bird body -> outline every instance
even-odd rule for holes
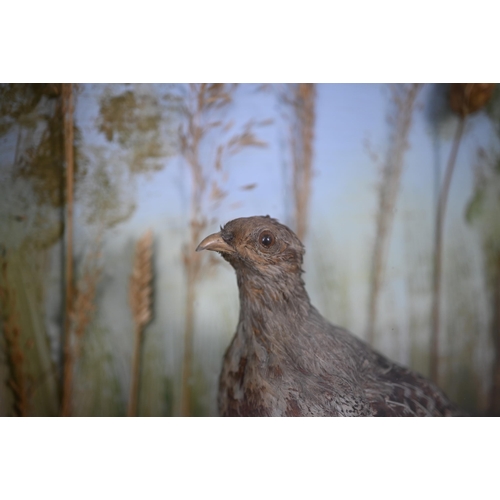
[[[236,270],[240,299],[240,315],[235,336],[225,354],[219,384],[218,403],[220,416],[449,416],[461,414],[437,386],[422,376],[394,363],[372,349],[365,343],[344,329],[330,324],[311,304],[301,276],[304,246],[292,231],[273,218],[262,216],[236,219],[226,224],[219,232],[204,239],[196,250],[217,250]]]

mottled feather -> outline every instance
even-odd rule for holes
[[[302,279],[303,245],[291,230],[270,217],[257,216],[230,221],[217,233],[209,236],[202,241],[197,250],[216,250],[235,268],[240,298],[240,315],[236,333],[224,356],[219,386],[218,401],[220,416],[452,416],[461,414],[437,386],[422,376],[387,359],[345,329],[330,324],[311,304]]]

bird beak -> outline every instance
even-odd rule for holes
[[[234,249],[223,240],[220,231],[219,233],[215,233],[206,237],[197,247],[196,252],[204,250],[208,250],[229,253],[234,253]]]

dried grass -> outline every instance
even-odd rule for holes
[[[280,101],[285,105],[284,119],[289,123],[289,140],[292,162],[293,220],[291,224],[299,238],[303,241],[306,235],[313,173],[313,146],[316,115],[315,111],[316,99],[316,85],[311,83],[296,83],[278,86],[276,90]]]
[[[255,127],[268,125],[269,121],[257,123],[252,120],[245,124],[242,131],[234,133],[217,145],[214,163],[201,160],[200,148],[207,135],[216,129],[223,134],[230,134],[234,122],[224,118],[224,112],[233,101],[236,85],[232,84],[190,84],[180,107],[185,122],[179,129],[179,139],[181,152],[191,173],[191,189],[189,239],[183,253],[183,262],[186,272],[187,287],[185,317],[184,348],[181,395],[181,414],[185,416],[191,415],[191,397],[193,365],[194,309],[196,293],[196,284],[200,276],[203,255],[194,251],[209,223],[209,215],[229,194],[221,187],[227,179],[228,173],[224,171],[224,163],[228,158],[237,154],[248,147],[263,147],[267,145],[258,139],[254,132]]]
[[[313,147],[315,120],[315,111],[316,89],[314,84],[300,83],[295,88],[295,98],[293,103],[295,114],[295,120],[294,129],[291,134],[291,146],[293,157],[293,184],[295,219],[295,225],[299,239],[304,240],[306,234],[313,172]]]
[[[129,293],[129,301],[132,313],[134,324],[134,348],[132,366],[132,378],[128,409],[128,416],[137,416],[140,373],[141,348],[144,327],[152,320],[152,305],[153,291],[152,287],[153,273],[152,265],[153,247],[153,234],[150,229],[143,237],[139,239],[136,245],[132,274],[130,278]]]
[[[64,334],[63,371],[63,377],[61,411],[62,416],[68,416],[70,411],[71,397],[71,386],[73,366],[73,362],[71,354],[71,340],[70,325],[71,321],[70,316],[73,304],[73,193],[74,171],[74,159],[73,150],[74,146],[73,127],[73,90],[71,84],[62,84],[62,109],[64,124],[64,136],[66,177],[66,197],[65,201],[66,209],[65,234],[65,307]]]
[[[436,217],[434,244],[433,297],[433,303],[431,321],[430,366],[430,377],[439,384],[439,351],[441,312],[441,292],[442,270],[443,236],[445,215],[449,190],[459,148],[465,128],[466,119],[468,115],[477,111],[484,107],[493,94],[494,84],[465,84],[452,84],[450,88],[449,104],[451,109],[459,116],[456,131],[447,165],[443,182],[439,195]]]
[[[28,415],[29,403],[29,399],[27,379],[25,371],[25,357],[21,345],[21,332],[16,311],[16,298],[14,289],[9,286],[7,274],[7,260],[3,251],[4,255],[0,255],[0,319],[6,343],[6,351],[7,363],[9,370],[9,378],[7,382],[8,387],[11,389],[14,401],[13,408],[14,415],[23,417]]]
[[[382,167],[380,175],[378,209],[376,217],[376,233],[372,261],[367,332],[367,341],[372,345],[374,344],[378,312],[378,305],[387,256],[388,247],[398,194],[399,192],[405,152],[408,148],[408,138],[417,96],[423,85],[414,83],[411,84],[390,85],[391,98],[394,108],[394,113],[389,116],[389,122],[392,126],[394,131],[391,138],[391,144],[387,158]],[[368,149],[368,153],[372,160],[377,161],[377,154]]]
[[[65,344],[63,378],[63,397],[61,411],[61,416],[71,416],[73,408],[73,381],[76,364],[81,355],[84,337],[96,309],[95,302],[97,286],[101,276],[102,270],[98,263],[100,258],[100,254],[99,250],[94,250],[86,259],[82,275],[77,282],[73,294],[73,303],[68,314],[69,320],[67,339]],[[100,247],[100,238],[96,244],[96,248]]]

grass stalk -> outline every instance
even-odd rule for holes
[[[143,237],[139,239],[136,245],[132,274],[130,278],[129,293],[129,301],[132,312],[134,324],[134,346],[132,362],[132,374],[128,407],[127,412],[127,417],[137,416],[138,412],[139,391],[141,366],[141,350],[144,328],[151,321],[152,315],[152,296],[153,292],[152,288],[153,272],[152,268],[153,242],[153,234],[150,229]]]
[[[71,346],[71,321],[70,317],[73,303],[73,204],[74,160],[74,120],[73,91],[72,84],[62,84],[64,131],[64,143],[66,174],[66,204],[65,243],[65,308],[63,362],[61,416],[69,416],[71,412],[72,382],[74,361]]]
[[[423,84],[395,85],[391,86],[391,99],[395,109],[394,114],[390,119],[394,132],[391,138],[391,144],[388,156],[382,168],[379,186],[378,209],[376,219],[376,233],[372,258],[372,265],[370,285],[367,336],[367,340],[372,346],[374,343],[378,317],[378,306],[385,268],[391,232],[404,163],[404,156],[408,146],[408,138],[417,96]]]
[[[182,366],[180,413],[184,416],[190,416],[192,411],[193,360],[194,356],[194,335],[196,286],[201,274],[201,267],[203,255],[194,251],[209,223],[209,215],[228,194],[220,188],[228,176],[223,167],[226,159],[237,154],[249,146],[263,147],[267,145],[258,140],[253,131],[254,127],[268,124],[268,122],[257,123],[249,121],[240,133],[230,133],[234,123],[224,118],[224,112],[233,101],[236,84],[189,84],[183,99],[182,111],[185,123],[179,128],[179,139],[181,151],[191,175],[191,185],[188,244],[184,249],[183,263],[186,273],[186,289],[184,340],[184,350]],[[217,142],[215,162],[202,161],[200,150],[201,144],[213,130],[217,130],[225,139],[225,134],[229,134],[229,138]]]
[[[28,415],[29,403],[28,389],[25,372],[25,356],[21,346],[21,332],[16,312],[16,300],[15,291],[8,285],[7,268],[7,260],[5,255],[0,255],[0,318],[2,329],[5,339],[7,363],[9,370],[9,378],[7,382],[8,387],[11,389],[14,401],[13,408],[13,412],[15,416],[23,417]]]
[[[293,104],[295,121],[291,133],[291,141],[293,173],[294,215],[297,234],[300,240],[304,241],[306,234],[313,173],[313,144],[314,136],[316,91],[315,84],[307,83],[294,84]]]
[[[459,148],[464,131],[466,116],[461,116],[458,122],[446,169],[442,188],[439,196],[436,217],[434,244],[434,262],[433,277],[431,325],[430,360],[430,376],[437,384],[439,381],[439,345],[441,314],[441,293],[442,271],[443,239],[444,224],[448,195]]]

